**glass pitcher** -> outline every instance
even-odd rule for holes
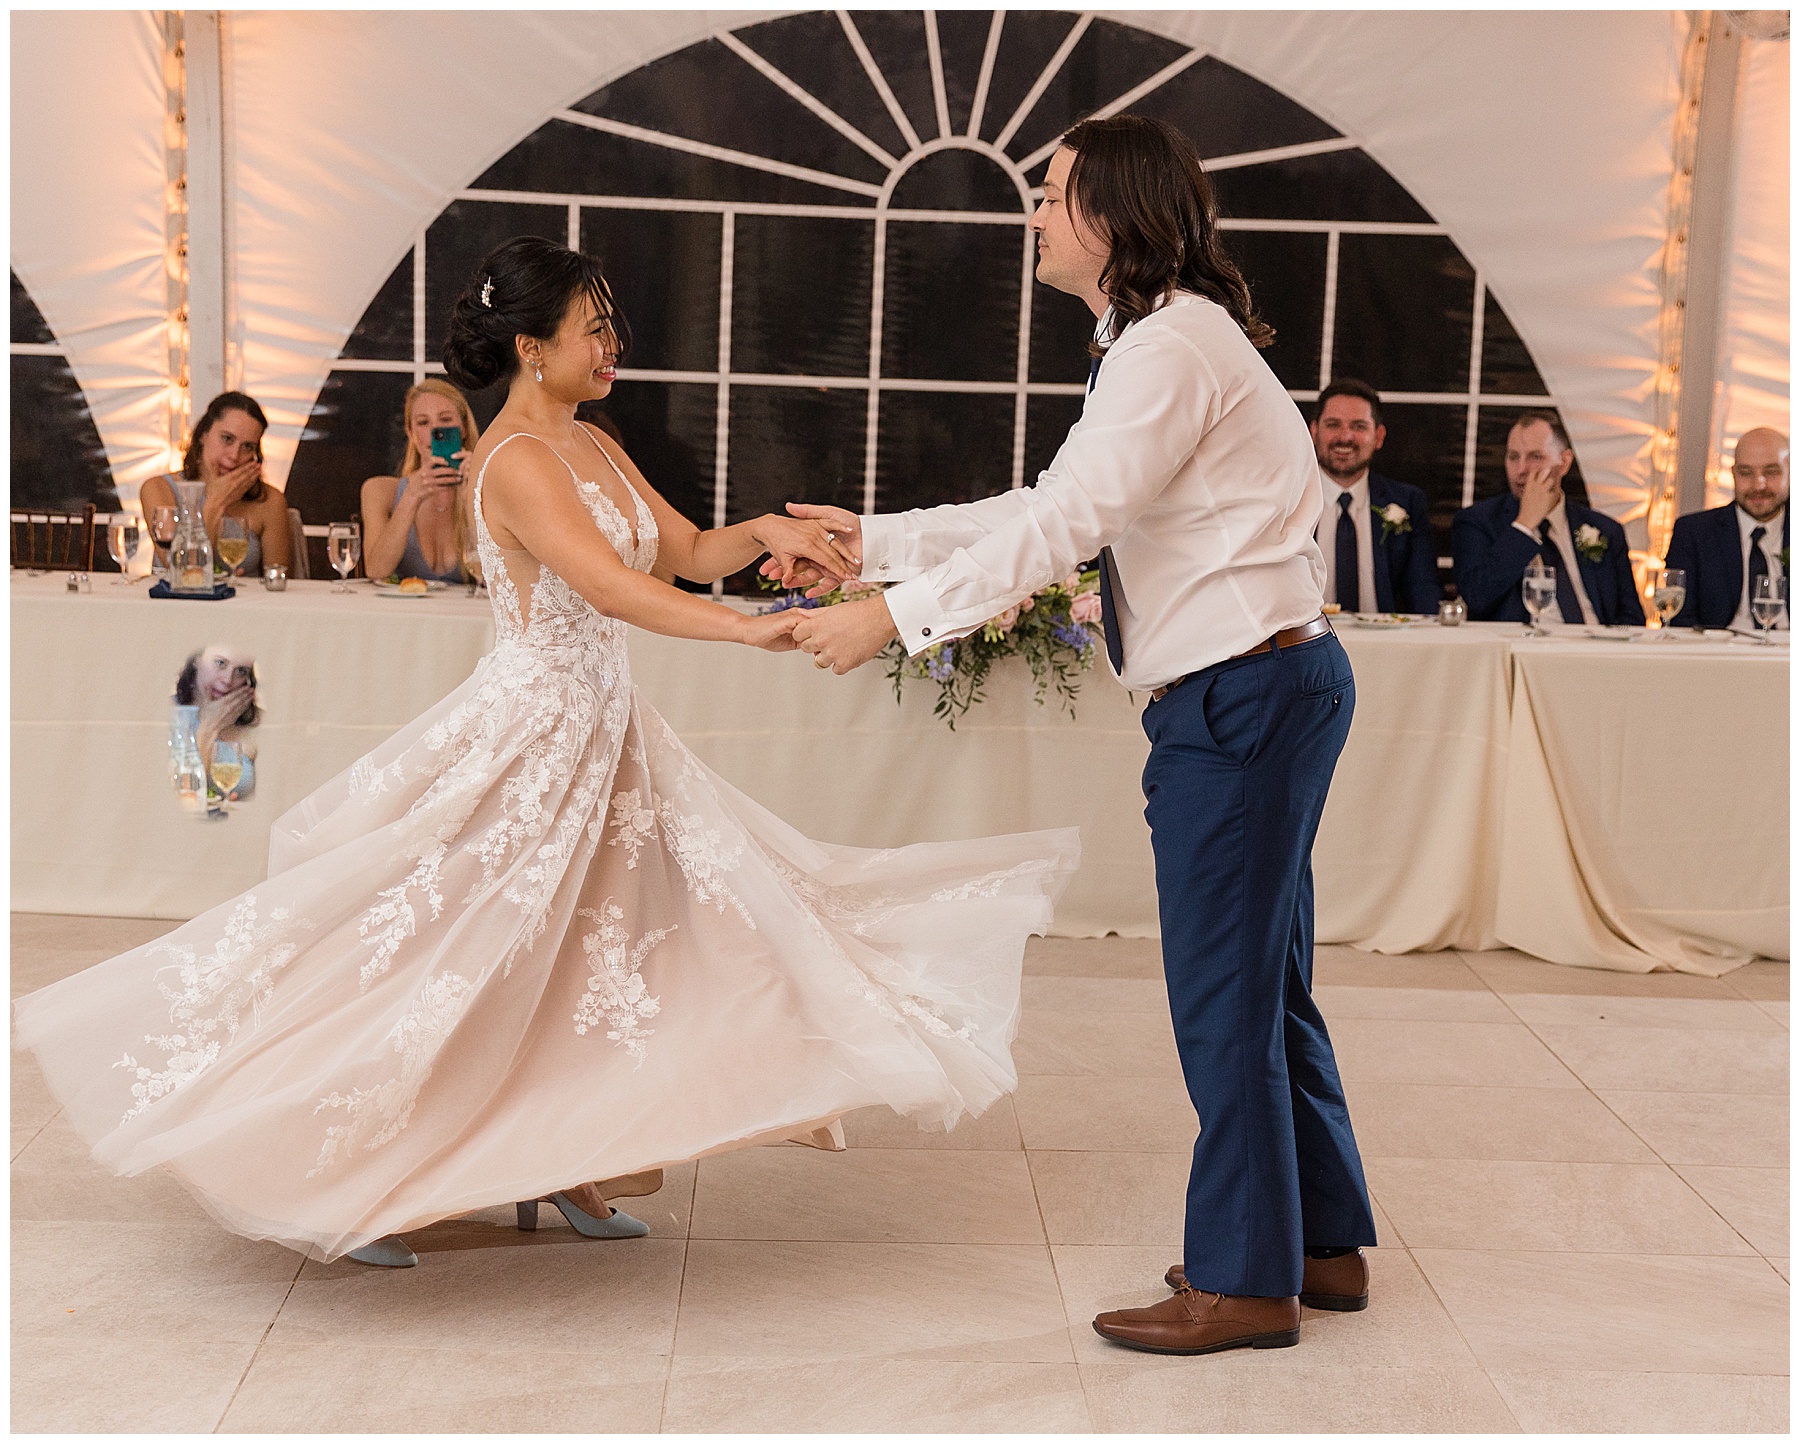
[[[175,484],[180,500],[180,510],[175,537],[169,547],[169,586],[176,593],[211,595],[213,588],[213,548],[203,522],[205,487],[204,481],[177,480]]]

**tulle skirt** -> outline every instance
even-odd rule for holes
[[[1074,829],[870,851],[806,839],[700,764],[618,671],[598,678],[504,645],[460,689],[283,817],[273,831],[269,880],[156,940],[18,1001],[16,1029],[98,1161],[123,1174],[168,1167],[227,1229],[330,1259],[375,1239],[468,1211],[794,1134],[878,1104],[943,1129],[1012,1091],[1022,952],[1078,861]]]

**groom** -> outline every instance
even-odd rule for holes
[[[1125,686],[1150,696],[1142,719],[1152,747],[1143,780],[1154,851],[1165,969],[1178,1051],[1201,1127],[1188,1186],[1184,1260],[1166,1276],[1174,1295],[1155,1306],[1100,1314],[1095,1330],[1125,1347],[1180,1355],[1298,1343],[1301,1303],[1349,1311],[1366,1306],[1368,1273],[1358,1246],[1376,1242],[1370,1205],[1327,1031],[1310,995],[1314,919],[1310,851],[1355,702],[1351,666],[1321,612],[1324,563],[1313,539],[1320,507],[1315,458],[1305,422],[1255,348],[1273,335],[1252,313],[1246,284],[1219,244],[1214,198],[1191,142],[1169,124],[1129,115],[1078,123],[1054,153],[1036,214],[1039,280],[1085,300],[1098,319],[1085,411],[1035,486],[964,505],[861,518],[830,508],[792,507],[845,533],[864,580],[899,583],[878,597],[806,613],[792,635],[818,666],[847,673],[899,636],[911,655],[960,637],[1098,553],[1108,660]]]

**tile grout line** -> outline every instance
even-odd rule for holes
[[[1649,1139],[1645,1137],[1622,1116],[1583,1078],[1563,1059],[1551,1042],[1540,1034],[1537,1028],[1502,996],[1502,1001],[1520,1022],[1581,1084],[1583,1090],[1602,1108],[1648,1149],[1660,1165],[1710,1213],[1759,1258],[1763,1255],[1749,1239],[1688,1181]],[[1713,1030],[1673,1029],[1669,1031],[1719,1031]],[[1703,1255],[1709,1257],[1730,1257],[1734,1255]]]
[[[679,1329],[682,1301],[685,1291],[685,1279],[693,1242],[692,1231],[697,1200],[700,1167],[706,1161],[700,1158],[696,1163],[688,1204],[688,1220],[684,1233],[681,1275],[678,1280],[675,1316],[672,1327],[663,1388],[659,1408],[657,1430],[659,1434],[665,1431],[668,1396],[672,1385],[673,1363]]]
[[[299,1280],[308,1259],[303,1255],[284,1295],[258,1339],[247,1363],[211,1432],[217,1434],[222,1430],[224,1422],[259,1356],[260,1352]]]
[[[11,1157],[9,1165],[16,1164],[20,1156],[63,1114],[64,1110],[59,1107],[31,1136]]]

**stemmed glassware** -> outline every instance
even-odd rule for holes
[[[1651,599],[1661,625],[1659,636],[1666,634],[1673,617],[1681,611],[1686,599],[1686,583],[1685,572],[1681,569],[1666,568],[1657,574],[1653,587]]]
[[[217,549],[220,559],[225,563],[229,573],[235,579],[238,575],[238,570],[247,557],[249,545],[249,535],[246,523],[242,519],[226,516],[219,521]]]
[[[168,548],[175,538],[178,519],[178,509],[171,505],[160,505],[153,508],[149,520],[149,531],[156,548],[156,568],[162,572],[166,581],[169,573]]]
[[[1522,583],[1522,594],[1524,605],[1531,619],[1530,635],[1543,638],[1548,634],[1542,623],[1543,613],[1556,602],[1557,575],[1555,568],[1535,563],[1525,572]]]
[[[467,595],[473,597],[484,580],[479,552],[472,537],[462,556],[462,565],[467,581]]]
[[[348,592],[348,578],[360,558],[360,525],[355,522],[332,522],[328,529],[328,554],[332,567],[338,573],[339,581],[331,588],[335,592]]]
[[[1780,576],[1764,573],[1755,578],[1750,604],[1753,621],[1760,631],[1763,645],[1772,645],[1772,630],[1785,611],[1787,595],[1787,579],[1785,575]]]
[[[118,566],[120,574],[111,580],[113,585],[129,584],[132,580],[127,574],[138,553],[143,535],[138,515],[126,511],[109,519],[107,530],[107,545],[109,554]]]

